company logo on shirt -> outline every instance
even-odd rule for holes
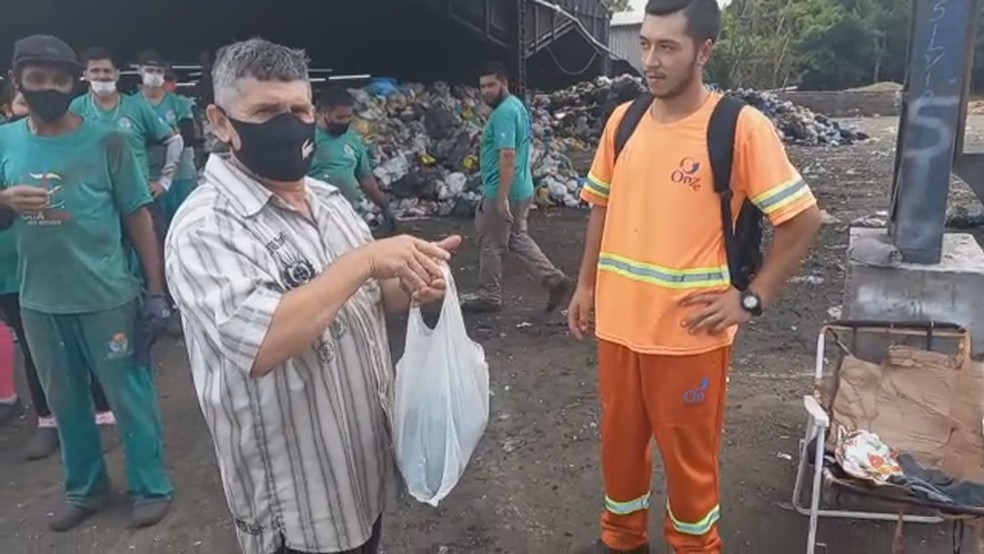
[[[670,176],[672,182],[688,186],[694,191],[700,190],[701,186],[701,180],[697,174],[701,167],[701,163],[689,157],[685,157],[680,162],[677,169],[672,172]]]
[[[130,120],[126,117],[124,116],[125,117],[120,117],[118,123],[121,128],[129,130],[132,128],[132,124]]]
[[[165,115],[165,122],[171,124],[175,123],[176,119],[176,115],[174,111],[172,110],[168,110]]]
[[[29,178],[49,193],[49,206],[42,213],[21,215],[22,219],[29,225],[39,225],[56,226],[70,219],[70,214],[65,210],[66,202],[59,195],[62,178],[58,173],[44,171],[37,173],[28,173]]]
[[[353,147],[346,143],[343,147],[343,152],[346,158],[353,160],[355,159],[355,151]]]

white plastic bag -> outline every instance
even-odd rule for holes
[[[419,501],[435,506],[450,493],[459,480],[486,427],[489,417],[489,374],[483,348],[468,337],[452,275],[449,269],[445,267],[446,292],[439,321],[433,330],[426,326],[418,307],[412,307],[410,311],[404,353],[396,368],[394,432],[397,461],[411,495]]]

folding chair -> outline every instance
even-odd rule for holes
[[[814,554],[817,544],[817,530],[819,517],[897,522],[895,548],[901,549],[903,523],[937,524],[946,521],[954,521],[954,552],[958,552],[964,531],[964,523],[969,521],[978,528],[984,515],[984,508],[966,508],[927,500],[893,485],[879,486],[851,477],[826,460],[828,433],[831,429],[834,403],[839,390],[841,368],[848,357],[858,358],[862,353],[868,362],[881,363],[891,346],[903,345],[923,349],[930,352],[942,352],[936,348],[949,346],[955,356],[970,362],[970,337],[966,330],[955,324],[926,322],[910,323],[894,323],[863,321],[842,321],[826,325],[820,332],[817,343],[813,394],[805,396],[803,400],[808,419],[804,437],[799,444],[799,461],[792,496],[792,505],[797,512],[810,518],[806,554]],[[820,507],[825,488],[838,493],[845,492],[875,501],[884,511],[859,511]],[[809,504],[803,505],[803,490],[809,476],[812,488]],[[829,338],[837,345],[836,355],[828,362],[826,348]],[[974,421],[979,433],[983,421]],[[824,375],[828,365],[832,370],[829,375]],[[984,451],[980,462],[984,465]],[[877,434],[879,429],[868,429]],[[914,510],[923,514],[911,514]]]

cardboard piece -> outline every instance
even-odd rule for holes
[[[938,469],[955,479],[984,483],[984,366],[980,363],[971,361],[966,354],[953,355],[898,345],[889,347],[885,360],[880,364],[870,363],[846,353],[838,373],[837,391],[832,404],[832,428],[827,441],[835,441],[842,427],[846,432],[863,429],[877,434],[886,443],[897,451],[910,453],[919,464],[928,469]]]

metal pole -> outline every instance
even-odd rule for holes
[[[515,94],[522,99],[526,94],[527,79],[526,30],[527,4],[527,0],[516,0],[516,39],[514,43],[515,47],[516,65]]]
[[[961,121],[962,106],[965,102],[967,57],[972,56],[973,42],[972,32],[976,15],[977,0],[913,0],[913,13],[903,107],[905,111],[900,121],[895,178],[893,185],[890,232],[905,261],[923,264],[934,264],[940,262],[949,184],[954,160],[955,137]]]

